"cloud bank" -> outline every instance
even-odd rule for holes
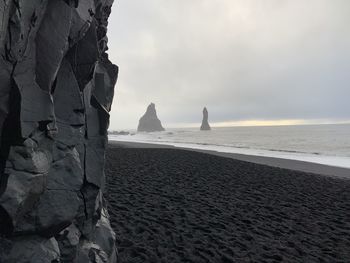
[[[349,120],[350,76],[350,1],[343,0],[177,0],[119,0],[111,15],[108,35],[110,59],[120,65],[120,76],[111,117],[111,129],[136,128],[139,119],[150,102],[155,102],[161,121],[167,126],[177,126],[201,122],[201,111],[204,106],[208,107],[211,122],[223,123],[227,122],[257,120],[328,120],[332,121]]]

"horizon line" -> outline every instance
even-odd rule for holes
[[[343,125],[350,124],[350,120],[333,121],[329,120],[300,120],[294,119],[292,120],[255,120],[237,121],[217,122],[213,122],[209,123],[212,128],[220,128],[243,127],[262,127],[295,126],[300,126],[323,125]],[[190,128],[199,128],[202,123],[177,123],[179,124],[172,123],[168,125],[162,125],[167,129]],[[109,127],[108,131],[129,130],[136,130],[136,128],[126,128],[110,129]]]

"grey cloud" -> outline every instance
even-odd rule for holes
[[[202,108],[207,105],[212,120],[216,122],[252,119],[350,119],[350,111],[348,106],[350,75],[350,30],[348,26],[350,22],[350,0],[201,0],[120,0],[112,13],[109,30],[109,53],[113,61],[120,65],[120,75],[115,103],[111,119],[111,128],[136,127],[138,120],[150,102],[155,102],[161,119],[165,123],[200,122]]]

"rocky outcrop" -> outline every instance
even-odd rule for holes
[[[137,131],[140,132],[149,132],[162,131],[166,130],[162,127],[161,121],[158,119],[154,103],[151,103],[148,107],[145,114],[140,118],[138,127]]]
[[[0,262],[116,262],[115,235],[110,226],[103,194],[105,181],[103,167],[110,111],[118,72],[118,68],[110,62],[106,53],[107,47],[106,30],[113,0],[5,0],[0,2],[0,137]]]
[[[202,123],[200,129],[201,130],[211,130],[211,128],[208,121],[208,112],[206,107],[204,107],[203,112],[203,116]]]

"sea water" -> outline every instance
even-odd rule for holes
[[[311,162],[340,167],[350,168],[350,124],[339,124],[335,125],[309,125],[287,126],[245,127],[212,128],[212,131],[201,131],[198,129],[189,128],[179,129],[168,129],[164,132],[142,133],[131,132],[129,135],[109,135],[110,140],[135,142],[172,145],[174,146],[230,153],[235,153],[260,156],[273,157]]]

